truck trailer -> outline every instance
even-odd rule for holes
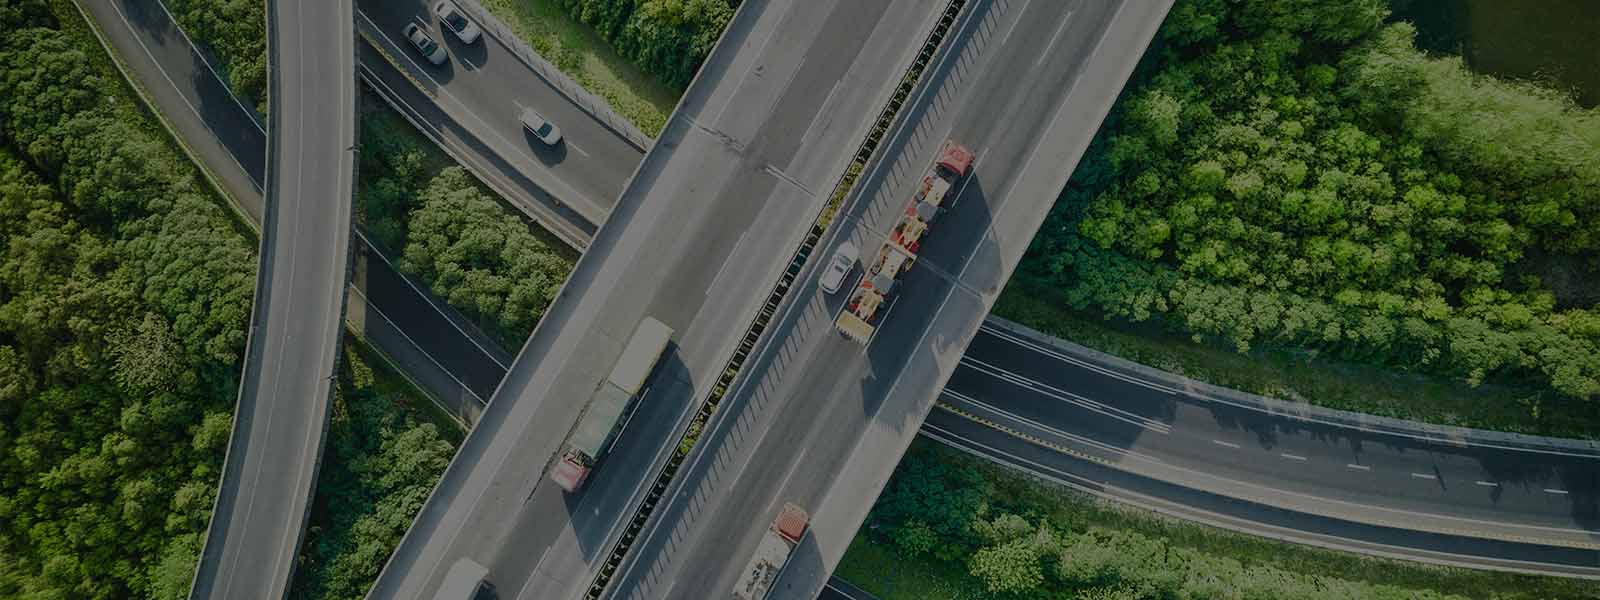
[[[778,515],[764,534],[748,564],[742,572],[733,590],[733,598],[740,600],[764,600],[808,527],[809,517],[808,512],[789,502]]]
[[[836,319],[836,328],[842,335],[864,345],[869,343],[896,290],[898,278],[915,263],[922,242],[931,230],[933,222],[944,211],[944,204],[958,181],[969,173],[974,157],[973,153],[965,147],[947,139],[936,159],[920,182],[916,192],[901,212],[895,225],[873,259],[866,266],[866,272]]]
[[[589,402],[574,429],[565,442],[561,458],[551,469],[550,478],[566,492],[573,493],[581,489],[591,472],[610,449],[632,415],[645,384],[668,344],[673,333],[671,328],[651,317],[645,317],[637,327],[611,372],[591,394]]]

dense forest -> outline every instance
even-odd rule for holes
[[[865,571],[851,560],[872,559],[879,570],[918,569],[957,587],[929,586],[944,598],[1010,598],[1018,600],[1195,600],[1219,598],[1258,598],[1312,600],[1412,600],[1475,597],[1545,599],[1594,597],[1594,590],[1582,581],[1438,567],[1370,558],[1220,531],[1203,526],[1169,521],[1120,506],[1107,505],[927,441],[914,442],[869,514],[860,534],[875,548],[888,549],[889,557],[853,546],[838,568],[854,582],[870,586],[885,574]],[[917,597],[891,590],[890,597]]]
[[[1030,250],[1018,277],[1060,291],[1071,308],[1125,321],[1149,321],[1242,351],[1259,344],[1299,347],[1350,360],[1461,378],[1474,384],[1490,380],[1534,383],[1573,399],[1600,396],[1600,114],[1576,108],[1567,95],[1525,83],[1498,80],[1472,73],[1455,57],[1431,57],[1415,49],[1409,23],[1387,23],[1384,0],[1180,0]]]
[[[228,435],[254,280],[253,245],[134,102],[70,2],[14,0],[0,8],[0,148],[0,597],[77,599],[163,596],[188,586],[198,545],[209,515]]]
[[[229,88],[255,106],[260,114],[265,115],[267,108],[265,2],[261,0],[161,0],[187,34],[193,37],[211,51],[226,77]]]
[[[727,0],[557,0],[572,17],[590,26],[621,54],[664,83],[678,89],[686,88],[702,63],[716,43],[734,11]]]

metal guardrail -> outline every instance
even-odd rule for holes
[[[693,447],[705,425],[715,412],[799,276],[830,224],[834,213],[854,184],[861,169],[871,158],[954,24],[968,0],[948,0],[945,8],[860,146],[806,235],[773,288],[680,440],[677,449],[662,468],[640,506],[601,567],[584,598],[588,600],[599,600],[633,544],[637,539]]]

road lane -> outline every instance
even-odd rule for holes
[[[316,480],[342,326],[344,292],[350,261],[350,200],[354,192],[355,84],[352,8],[348,1],[331,5],[311,0],[280,0],[268,4],[268,31],[272,38],[266,198],[260,260],[251,334],[224,472],[190,598],[283,598],[287,593]]]
[[[832,319],[847,291],[824,295],[806,273],[764,343],[667,494],[668,500],[642,534],[634,554],[622,567],[609,597],[635,599],[716,597],[727,593],[772,517],[785,502],[795,502],[813,513],[811,533],[801,542],[773,593],[773,598],[815,598],[966,344],[962,329],[974,330],[1075,162],[1059,155],[1054,146],[1084,147],[1164,12],[1163,4],[980,0],[972,2],[949,42],[948,54],[931,68],[925,94],[917,92],[905,109],[908,126],[884,142],[882,164],[869,166],[834,235],[813,255],[826,258],[839,243],[848,239],[869,255],[879,246],[944,138],[956,139],[978,151],[976,173],[963,182],[922,248],[922,258],[899,285],[901,292],[867,350],[833,332]],[[1083,114],[1069,131],[1051,131],[1062,106]],[[852,461],[869,454],[872,475],[851,474]],[[1086,87],[1103,94],[1072,105],[1072,92]],[[1047,155],[1058,163],[1034,163],[1032,157],[1048,144]],[[1056,45],[1041,66],[1035,60],[1054,36]],[[832,497],[839,488],[851,488],[849,499]]]
[[[503,593],[545,598],[569,595],[589,584],[597,559],[621,533],[617,523],[642,496],[645,480],[666,457],[665,441],[686,427],[691,408],[720,373],[744,324],[751,321],[762,299],[749,290],[769,290],[824,200],[814,191],[830,188],[851,157],[836,150],[858,144],[932,20],[885,19],[886,14],[917,14],[927,0],[829,1],[758,0],[745,2],[665,130],[525,348],[370,594],[374,598],[425,598],[455,559],[468,555],[490,568],[489,580]],[[648,314],[679,332],[630,429],[581,495],[564,496],[543,482],[543,471],[638,319]],[[743,259],[720,268],[736,245]],[[705,293],[720,269],[721,292]]]

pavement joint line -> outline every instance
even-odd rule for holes
[[[1346,467],[1357,470],[1367,471],[1371,471],[1372,467],[1365,465],[1358,464],[1352,463],[1347,463]]]
[[[1378,517],[1368,517],[1364,522],[1319,511],[1288,509],[1326,518],[1356,522],[1406,531],[1427,531],[1470,538],[1498,540],[1536,545],[1600,550],[1600,542],[1580,541],[1568,544],[1553,544],[1546,540],[1518,534],[1501,534],[1454,527],[1431,527],[1420,530],[1405,522]],[[943,401],[938,401],[936,407],[978,424],[1028,442],[1080,460],[1085,460],[1155,480],[1161,480],[1121,468],[1114,463],[1019,431],[966,411]],[[1236,491],[1225,496],[1265,506],[1281,506],[1281,503],[1241,492]],[[1215,493],[1199,488],[1191,488],[1202,492]]]

